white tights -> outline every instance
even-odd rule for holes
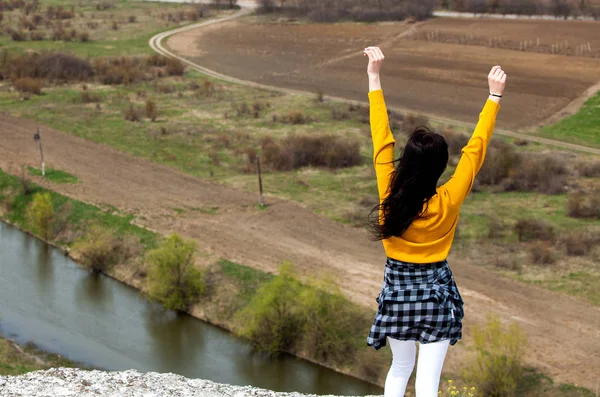
[[[441,372],[445,358],[449,345],[449,340],[419,345],[419,350],[418,365],[416,379],[416,397],[437,397]],[[416,348],[416,341],[403,341],[387,338],[392,351],[393,357],[392,365],[386,379],[385,386],[384,397],[403,397],[410,377],[415,364]]]

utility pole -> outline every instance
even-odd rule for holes
[[[37,131],[34,135],[34,141],[38,142],[40,151],[41,161],[41,166],[42,176],[45,177],[45,166],[43,152],[41,139],[39,127],[38,126]]]
[[[262,177],[260,161],[260,156],[257,155],[256,158],[257,165],[257,169],[259,185],[260,199],[259,203],[261,207],[265,207],[264,201],[263,186],[262,181]]]

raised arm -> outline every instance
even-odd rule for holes
[[[507,76],[500,66],[494,66],[488,77],[490,95],[480,115],[478,123],[472,136],[467,145],[463,148],[461,157],[454,174],[451,178],[442,188],[446,189],[451,201],[455,205],[460,206],[471,190],[476,176],[483,164],[487,150],[488,145],[491,139],[495,125],[497,115],[500,109],[499,105],[504,91]]]
[[[380,75],[380,71],[384,58],[382,51],[377,47],[369,47],[364,50],[364,55],[368,57],[369,61],[367,70],[369,82],[370,123],[374,150],[374,155],[373,160],[376,173],[380,200],[384,199],[388,189],[390,178],[394,171],[393,158],[393,150],[395,141],[390,128],[387,110],[381,88]]]

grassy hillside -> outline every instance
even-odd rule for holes
[[[568,117],[560,121],[554,125],[545,127],[540,131],[540,135],[550,138],[595,147],[600,147],[600,92],[586,102],[577,114]]]

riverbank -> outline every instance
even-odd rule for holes
[[[19,375],[34,371],[58,367],[72,367],[81,366],[59,355],[45,352],[39,349],[32,344],[21,346],[11,339],[0,336],[0,376]]]
[[[25,177],[18,178],[0,170],[0,216],[4,221],[37,238],[41,238],[28,221],[26,214],[34,195],[40,193],[49,193],[54,207],[54,224],[52,238],[47,242],[60,249],[81,264],[83,259],[77,243],[88,238],[89,225],[100,225],[108,228],[123,241],[128,241],[129,246],[135,247],[136,256],[127,255],[128,260],[107,267],[103,273],[109,277],[134,288],[146,296],[149,294],[148,267],[144,260],[145,253],[156,247],[163,237],[133,224],[133,219],[125,214],[121,214],[116,208],[104,209],[80,202],[33,184]],[[222,260],[215,263],[205,262],[201,251],[195,264],[205,273],[206,291],[198,303],[191,306],[188,314],[226,330],[239,337],[242,332],[240,312],[249,306],[259,289],[272,279],[273,275],[226,260]],[[338,365],[330,359],[317,360],[309,349],[287,349],[286,351],[306,360],[355,378],[382,386],[383,369],[389,360],[388,354],[373,354],[365,345],[357,355],[355,360],[344,360],[344,365]],[[368,311],[347,301],[347,305],[365,313]],[[27,186],[28,194],[24,194],[23,185]],[[365,321],[365,333],[369,324]]]

